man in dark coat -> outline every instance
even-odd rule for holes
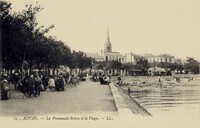
[[[49,80],[47,76],[45,76],[42,78],[42,82],[44,86],[44,90],[46,90],[48,86],[48,82]]]
[[[29,80],[28,87],[28,93],[30,98],[32,94],[34,96],[35,96],[34,93],[35,83],[33,77],[35,76],[31,75]]]
[[[34,79],[35,89],[34,87],[35,92],[35,96],[40,96],[41,87],[42,81],[38,74],[36,74]]]
[[[65,90],[64,87],[64,81],[61,75],[60,75],[58,79],[56,81],[57,85],[56,83],[56,90],[59,91],[64,91]]]
[[[27,74],[26,77],[23,79],[22,84],[22,93],[24,94],[24,98],[26,98],[28,94],[29,90],[29,78]]]

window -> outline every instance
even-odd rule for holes
[[[106,56],[106,60],[108,60],[108,56]]]

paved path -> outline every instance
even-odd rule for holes
[[[80,84],[76,87],[66,88],[64,92],[42,92],[40,97],[33,98],[23,99],[23,95],[20,93],[15,93],[11,95],[12,99],[5,101],[1,101],[0,115],[2,116],[25,115],[40,115],[61,114],[72,114],[93,113],[97,112],[104,113],[117,113],[117,111],[112,93],[109,86],[107,85],[100,85],[99,82],[92,82],[89,80],[85,81],[87,82],[80,82]]]

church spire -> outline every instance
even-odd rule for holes
[[[105,44],[104,45],[104,52],[112,52],[112,48],[109,35],[109,29],[107,25],[107,39]]]
[[[107,25],[107,43],[110,43],[109,31],[109,27]]]

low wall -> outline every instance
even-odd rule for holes
[[[126,93],[128,92],[123,91],[118,85],[113,82],[111,83],[110,84],[111,90],[113,94],[116,104],[116,106],[120,115],[132,114],[145,116],[153,116],[145,109],[137,102],[128,94]]]

